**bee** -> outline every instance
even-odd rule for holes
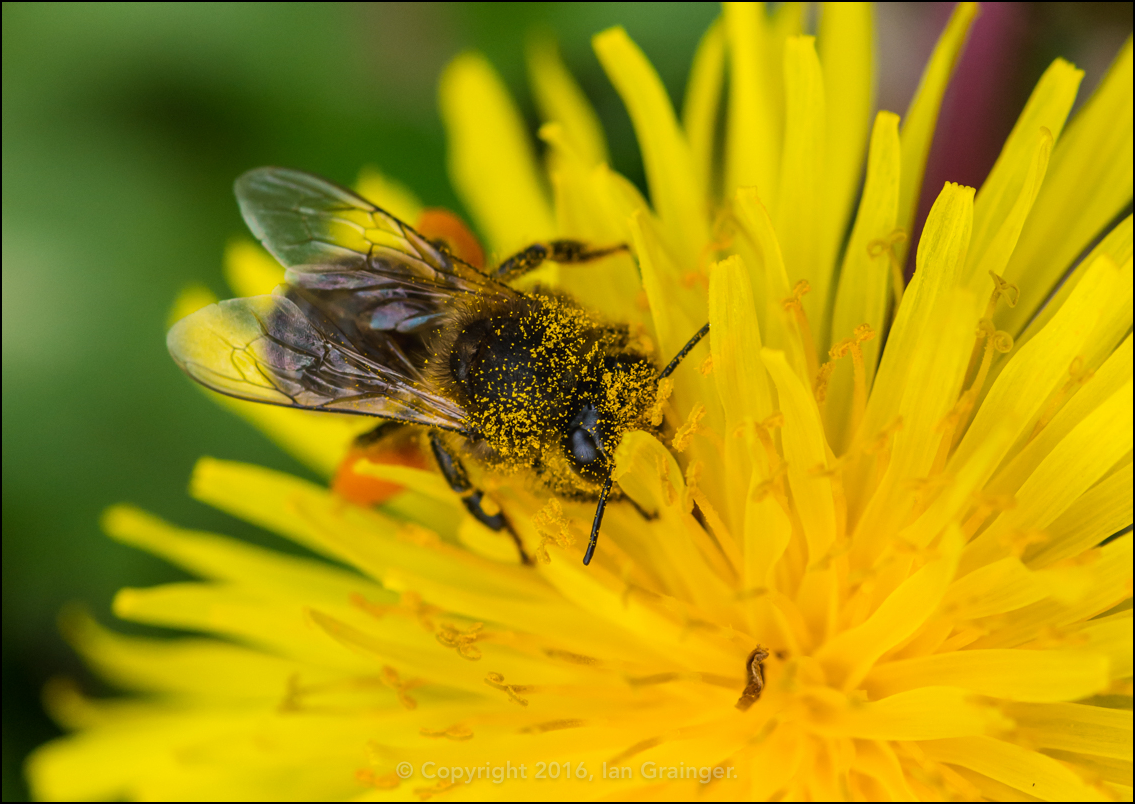
[[[365,441],[405,426],[424,428],[439,470],[472,516],[489,528],[511,534],[525,563],[531,563],[505,514],[471,483],[462,459],[466,456],[491,469],[528,468],[547,490],[568,499],[598,501],[584,564],[593,556],[605,507],[611,497],[614,450],[627,430],[650,427],[649,412],[656,399],[657,386],[708,331],[707,323],[660,373],[647,355],[632,348],[629,327],[600,320],[565,295],[542,291],[522,292],[509,284],[548,260],[563,264],[583,263],[626,250],[624,245],[597,249],[570,239],[531,245],[487,272],[468,264],[447,248],[349,190],[304,172],[267,166],[243,174],[234,185],[241,212],[252,233],[286,269],[285,282],[271,294],[211,304],[179,321],[168,332],[167,345],[174,360],[191,378],[217,392],[250,401],[313,410],[373,416],[385,420]]]

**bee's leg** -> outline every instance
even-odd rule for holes
[[[627,245],[621,245],[605,248],[592,248],[583,242],[572,240],[556,240],[550,242],[533,244],[502,262],[498,267],[491,272],[492,277],[503,282],[508,282],[530,272],[548,260],[563,264],[573,264],[586,262],[627,250]]]
[[[487,514],[483,508],[484,492],[474,487],[470,482],[466,471],[460,460],[441,439],[436,432],[430,431],[429,438],[434,456],[445,479],[453,491],[459,494],[467,510],[480,522],[494,531],[506,530],[514,541],[523,564],[530,565],[534,563],[525,551],[518,535],[502,511],[492,515]]]
[[[631,504],[640,516],[647,521],[652,521],[658,518],[659,514],[656,512],[649,512],[642,508],[633,498],[628,495],[624,494],[624,499]]]
[[[608,475],[603,485],[597,505],[589,540],[583,559],[583,564],[588,566],[592,558],[596,548],[599,532],[613,482],[612,477]]]
[[[393,434],[407,425],[402,422],[387,420],[382,422],[372,429],[365,432],[355,437],[353,444],[356,447],[365,447],[376,443]]]

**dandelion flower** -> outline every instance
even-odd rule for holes
[[[190,483],[194,497],[293,540],[332,561],[287,556],[211,534],[184,531],[129,506],[111,509],[104,524],[113,537],[168,558],[203,580],[120,592],[114,606],[121,618],[200,633],[173,641],[121,636],[77,614],[65,618],[72,643],[102,676],[136,696],[91,700],[62,682],[47,690],[50,710],[72,733],[39,749],[28,765],[35,794],[45,798],[662,798],[1130,799],[1132,792],[1132,534],[1132,476],[1132,217],[1118,218],[1132,197],[1132,47],[1129,39],[1096,93],[1068,120],[1082,72],[1060,59],[1043,74],[983,187],[943,186],[916,245],[908,241],[940,100],[977,8],[961,3],[940,39],[905,118],[872,108],[871,10],[863,5],[824,4],[816,37],[804,35],[800,6],[785,3],[769,16],[757,6],[729,5],[700,41],[680,117],[647,59],[621,28],[597,34],[594,49],[631,116],[644,160],[650,201],[606,164],[606,144],[595,115],[548,42],[528,51],[547,172],[499,78],[480,55],[459,56],[440,81],[452,180],[494,256],[554,235],[631,248],[590,267],[549,266],[540,277],[609,317],[637,325],[665,360],[708,319],[711,333],[664,388],[656,406],[661,436],[635,430],[617,448],[616,482],[653,520],[618,502],[609,508],[596,561],[580,564],[592,508],[539,495],[505,478],[492,491],[540,562],[522,567],[509,543],[474,522],[434,472],[372,463],[362,469],[405,489],[383,506],[354,505],[322,486],[252,466],[202,458]],[[367,422],[228,402],[328,476]],[[230,250],[231,277],[237,293],[265,292],[280,270],[249,246]],[[412,195],[371,172],[360,191],[410,221],[422,212]],[[908,246],[915,248],[913,281],[902,281]]]

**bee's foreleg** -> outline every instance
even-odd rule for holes
[[[574,240],[555,240],[529,246],[501,263],[491,274],[497,280],[507,282],[517,278],[535,269],[548,260],[563,264],[583,263],[626,250],[627,246],[622,244],[605,248],[593,248],[583,242]]]
[[[386,438],[406,426],[403,422],[387,420],[382,422],[375,427],[355,437],[354,442],[354,446],[359,447],[365,447],[376,443]]]
[[[603,485],[597,505],[594,517],[589,540],[583,559],[583,564],[588,566],[593,557],[602,521],[613,483],[612,477],[608,475]]]
[[[649,522],[659,518],[659,514],[656,512],[650,512],[646,510],[629,495],[624,495],[624,499],[631,504],[639,515],[645,520]]]
[[[431,448],[440,470],[451,489],[460,496],[464,505],[471,515],[487,527],[495,531],[507,531],[515,543],[523,564],[530,565],[534,563],[527,554],[518,535],[502,510],[490,516],[484,509],[483,505],[485,498],[484,492],[474,487],[469,480],[468,475],[461,461],[435,432],[431,430],[429,437]]]

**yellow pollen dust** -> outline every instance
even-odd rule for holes
[[[565,549],[574,544],[575,540],[569,530],[569,523],[565,516],[558,498],[552,497],[545,506],[532,517],[532,523],[542,538],[535,552],[537,560],[545,564],[551,561],[546,549],[548,544],[553,543]]]
[[[685,423],[679,428],[672,441],[673,448],[678,452],[682,452],[686,449],[693,437],[701,428],[700,422],[707,412],[705,405],[699,402],[693,406]]]
[[[671,379],[669,377],[661,379],[658,383],[657,393],[655,401],[649,412],[649,419],[652,426],[657,427],[661,425],[664,418],[664,406],[673,392],[674,385]]]

